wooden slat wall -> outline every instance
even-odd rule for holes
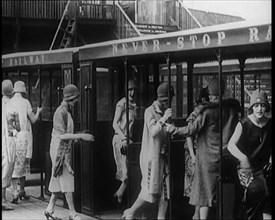
[[[2,17],[20,17],[24,18],[45,19],[59,19],[61,18],[67,2],[67,0],[1,0],[2,8]],[[78,15],[82,18],[105,19],[113,19],[113,5],[109,4],[100,4],[94,1],[87,1],[81,0],[80,4],[84,13]],[[75,11],[78,9],[72,8],[71,11]],[[74,3],[74,8],[76,5]]]

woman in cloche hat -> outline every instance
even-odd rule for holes
[[[63,100],[59,107],[56,110],[53,117],[53,122],[52,137],[50,145],[50,153],[52,164],[52,174],[49,185],[49,189],[52,193],[49,203],[44,213],[47,219],[60,220],[61,218],[54,216],[54,208],[57,197],[60,191],[65,194],[66,199],[69,207],[69,220],[76,220],[81,218],[77,213],[75,209],[73,201],[74,183],[74,173],[70,165],[71,160],[70,159],[71,146],[73,140],[94,141],[93,135],[85,133],[74,133],[74,124],[71,113],[71,108],[75,105],[78,100],[79,92],[76,86],[72,84],[64,86],[63,93]]]
[[[271,212],[270,207],[270,203],[266,202],[270,197],[270,193],[268,189],[268,185],[263,173],[268,173],[271,169],[271,137],[272,133],[271,128],[271,118],[266,117],[266,113],[270,111],[270,105],[266,93],[257,89],[252,94],[250,98],[250,103],[249,110],[253,112],[238,123],[228,145],[228,149],[231,154],[239,160],[238,172],[240,183],[243,187],[244,192],[243,200],[245,203],[245,207],[248,219],[263,219],[263,213],[270,215]]]
[[[18,110],[21,129],[16,136],[16,153],[13,173],[12,176],[13,194],[13,198],[12,203],[17,204],[18,202],[18,198],[27,200],[31,197],[25,192],[25,183],[26,177],[30,172],[30,161],[32,157],[33,143],[33,137],[31,125],[35,123],[38,119],[42,109],[38,107],[36,113],[34,114],[31,104],[29,100],[23,97],[27,92],[26,87],[24,82],[19,80],[15,82],[14,86],[14,90],[15,94],[11,101],[17,108]],[[17,189],[18,181],[20,182],[20,190]]]

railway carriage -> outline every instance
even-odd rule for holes
[[[143,124],[143,114],[145,110],[156,98],[156,89],[161,82],[166,81],[174,87],[176,95],[171,105],[174,115],[171,121],[179,126],[183,126],[187,117],[192,111],[200,89],[206,86],[211,77],[218,76],[220,80],[225,77],[227,84],[227,91],[226,96],[235,98],[240,101],[242,108],[241,116],[245,116],[250,93],[253,89],[260,88],[266,90],[270,101],[272,88],[271,79],[271,23],[259,23],[237,22],[236,23],[149,36],[111,41],[87,45],[81,47],[47,52],[35,52],[31,53],[2,55],[2,71],[5,77],[14,81],[19,78],[27,82],[30,100],[34,107],[40,105],[47,107],[35,130],[37,136],[34,141],[48,139],[42,143],[36,141],[33,146],[37,149],[44,148],[47,153],[49,146],[51,121],[54,110],[59,104],[61,96],[60,92],[66,83],[74,83],[80,88],[80,101],[74,112],[74,118],[78,130],[87,130],[95,135],[95,142],[89,143],[82,142],[78,146],[74,146],[73,155],[73,164],[75,172],[75,203],[78,211],[90,215],[102,216],[103,220],[106,213],[117,213],[121,214],[122,210],[133,203],[139,193],[141,177],[139,167],[139,155]],[[112,138],[114,134],[112,123],[116,102],[125,95],[128,79],[135,79],[138,83],[137,103],[138,107],[138,116],[134,126],[134,144],[128,148],[129,187],[122,204],[119,208],[112,197],[119,183],[115,179],[116,169],[112,149]],[[189,207],[183,198],[184,174],[184,139],[172,139],[169,145],[169,160],[171,171],[171,199],[169,204],[168,219],[180,219],[184,216],[191,216],[187,209],[182,207]],[[225,167],[221,159],[220,174],[219,189],[217,219],[232,218],[233,190],[233,177],[229,175],[223,175],[234,168],[229,166]],[[151,207],[147,212],[154,217],[156,207]]]

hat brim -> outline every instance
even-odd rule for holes
[[[252,104],[251,104],[248,109],[251,110],[254,105],[257,104],[265,104],[266,106],[266,112],[269,112],[270,110],[270,106],[269,102],[257,102]]]
[[[158,99],[157,97],[158,101],[164,101],[168,100],[168,97],[158,97]]]
[[[22,90],[18,89],[16,90],[15,88],[14,92],[27,93],[27,91],[26,90]]]
[[[5,93],[2,92],[2,95],[6,96],[10,96],[14,94],[16,92],[12,91],[8,93],[3,92]]]
[[[70,97],[62,98],[66,101],[71,101],[79,96],[81,94],[78,94]]]

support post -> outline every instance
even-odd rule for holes
[[[170,196],[168,207],[169,207],[169,219],[172,219],[172,190],[171,167],[171,137],[170,134],[167,141],[168,159],[168,165],[169,175],[168,173],[169,178]],[[171,96],[170,92],[171,82],[171,67],[170,58],[170,54],[167,54],[166,58],[166,62],[168,69],[167,67],[168,75],[168,98],[169,108],[171,108]]]
[[[218,49],[216,52],[217,60],[219,64],[219,73],[218,71],[219,79],[219,130],[220,134],[219,139],[220,144],[219,153],[220,158],[219,163],[219,173],[217,177],[218,185],[217,200],[218,198],[218,216],[217,216],[219,220],[223,220],[223,194],[222,175],[222,157],[223,143],[223,139],[222,132],[223,134],[222,127],[222,60],[221,49]]]
[[[240,85],[241,89],[240,87],[241,95],[241,117],[244,117],[244,108],[245,110],[244,101],[245,97],[243,96],[245,96],[244,89],[244,76],[245,60],[247,59],[243,58],[239,58],[239,62],[240,74]]]

